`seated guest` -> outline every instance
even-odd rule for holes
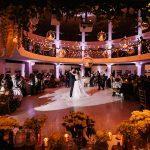
[[[120,94],[120,91],[122,83],[120,78],[116,78],[114,82],[112,83],[113,91],[112,97],[113,96],[117,95],[115,94]]]
[[[14,98],[20,101],[21,101],[23,96],[21,90],[19,86],[17,86],[17,82],[16,77],[14,74],[12,77],[13,87],[12,87]],[[18,84],[19,84],[19,83],[18,82]]]

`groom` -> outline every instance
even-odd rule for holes
[[[69,75],[70,81],[70,97],[72,97],[72,96],[74,85],[75,79],[76,81],[75,77],[74,72],[75,74],[75,70],[76,69],[72,68]]]

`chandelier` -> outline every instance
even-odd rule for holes
[[[143,31],[147,30],[149,28],[149,24],[145,22],[142,22],[141,26],[142,30]]]
[[[105,41],[106,37],[106,33],[102,31],[98,33],[97,38],[100,42]]]
[[[137,42],[132,42],[128,39],[127,39],[126,35],[120,42],[120,46],[122,51],[126,51],[127,53],[131,55],[132,54],[135,52],[134,47],[139,45],[138,44]]]
[[[49,41],[53,41],[55,38],[55,32],[51,30],[47,32],[46,37]]]
[[[130,45],[130,41],[128,40],[126,36],[122,39],[121,38],[120,45],[122,50],[126,50],[129,46]]]
[[[83,65],[88,68],[91,68],[93,64],[93,59],[90,57],[84,57],[83,60]]]

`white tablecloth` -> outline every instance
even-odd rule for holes
[[[90,77],[84,77],[86,78],[82,78],[82,82],[85,84],[89,84],[90,80]]]

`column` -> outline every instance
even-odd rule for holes
[[[5,60],[1,60],[0,62],[0,66],[1,70],[0,68],[0,74],[5,74],[6,63]]]
[[[56,25],[56,40],[59,41],[60,39],[60,25]]]
[[[25,77],[25,64],[23,64],[25,63],[21,64],[21,76]]]
[[[97,72],[98,70],[100,74],[102,71],[102,69],[100,65],[98,66],[97,67]]]
[[[139,76],[144,75],[144,66],[142,62],[136,62],[135,64],[137,68],[137,75]]]
[[[85,44],[85,32],[82,32],[81,47],[82,51],[82,59],[84,56]]]
[[[56,77],[58,80],[60,75],[60,74],[59,70],[60,72],[60,64],[59,63],[55,63],[55,69],[56,73],[55,71]]]
[[[139,8],[138,15],[138,37],[139,39],[142,35],[142,23],[141,10]],[[142,54],[141,53],[141,44],[139,44],[138,47],[138,55]]]
[[[112,65],[112,64],[107,64],[107,75],[109,79],[111,75]]]
[[[28,62],[25,62],[25,75],[28,76],[32,73],[33,73],[32,67],[33,67],[34,64],[35,66],[35,62],[30,61],[26,61]]]
[[[85,74],[85,68],[83,64],[81,64],[81,76],[83,77]]]
[[[111,54],[112,42],[112,22],[113,21],[109,20],[108,25],[108,43],[107,41],[108,47],[108,57],[111,58]]]
[[[56,48],[56,54],[58,54],[60,46],[60,25],[56,25],[56,38],[55,42]]]

